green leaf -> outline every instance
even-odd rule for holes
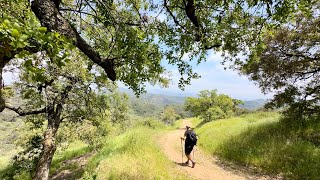
[[[20,35],[19,31],[17,29],[13,29],[11,32],[11,36],[12,36],[16,38],[18,38]]]
[[[44,33],[46,33],[47,29],[46,27],[40,27],[38,28],[39,32]]]
[[[25,67],[29,67],[32,66],[32,61],[33,60],[29,59],[25,61],[24,65]]]

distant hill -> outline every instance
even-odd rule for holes
[[[257,100],[246,101],[245,100],[243,105],[239,105],[239,107],[244,109],[253,110],[258,109],[264,106],[267,101],[268,100],[262,99],[255,99]]]
[[[138,98],[132,93],[128,92],[124,92],[129,95],[129,104],[130,108],[134,111],[135,114],[143,116],[160,116],[166,106],[170,105],[171,106],[175,106],[179,112],[180,112],[184,111],[182,106],[183,106],[186,97],[172,96],[157,94],[150,94],[152,93],[143,94]]]
[[[174,105],[181,106],[180,110],[181,109],[185,101],[186,97],[184,96],[174,96],[161,94],[157,94],[149,93],[143,94],[138,98],[136,97],[132,91],[126,89],[120,88],[120,91],[128,94],[130,98],[129,98],[131,108],[139,115],[152,115],[161,113],[164,107],[168,105]],[[239,107],[244,109],[253,110],[263,107],[267,100],[263,99],[255,99],[257,100],[246,101],[245,100],[243,105],[239,105]]]
[[[185,98],[187,97],[172,96],[157,94],[153,94],[147,93],[149,94],[144,94],[137,98],[133,95],[130,95],[130,96],[133,101],[138,99],[144,101],[148,102],[149,103],[161,106],[177,104],[184,104]]]
[[[183,96],[177,96],[161,94],[148,93],[140,95],[140,96],[141,97],[137,98],[132,91],[127,89],[121,88],[119,88],[119,91],[123,92],[129,95],[130,99],[134,101],[139,100],[143,101],[147,101],[148,103],[157,105],[161,106],[179,104],[184,104],[185,98],[187,97]]]

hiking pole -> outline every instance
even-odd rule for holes
[[[193,154],[193,161],[195,161],[194,153],[195,151],[195,147],[194,145]]]
[[[182,142],[183,140],[181,138],[181,143],[182,155],[182,164],[183,162],[183,143]]]

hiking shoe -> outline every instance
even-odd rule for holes
[[[192,168],[194,168],[196,163],[194,162],[192,162]]]

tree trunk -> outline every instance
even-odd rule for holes
[[[5,66],[9,61],[9,60],[4,59],[4,58],[1,54],[0,56],[0,112],[2,112],[5,108],[5,102],[2,91],[4,87],[3,81],[3,77],[2,72],[3,74],[3,69]]]
[[[4,100],[2,92],[3,88],[3,80],[2,75],[3,67],[0,67],[0,112],[2,112],[5,108],[5,100]]]
[[[56,149],[55,142],[55,135],[56,129],[55,129],[48,127],[45,133],[45,138],[43,142],[43,151],[40,159],[37,166],[36,173],[34,177],[34,179],[39,180],[46,180],[48,179],[50,166],[54,153]]]
[[[65,89],[60,95],[60,102],[55,106],[54,104],[48,107],[47,108],[48,121],[48,125],[44,135],[43,146],[43,148],[41,156],[36,169],[36,173],[33,179],[38,180],[46,180],[48,179],[51,162],[56,149],[55,140],[56,134],[58,130],[59,126],[61,122],[61,116],[63,109],[63,105],[68,97],[68,93],[72,90],[72,86],[68,85]]]
[[[36,169],[36,173],[33,179],[38,180],[47,180],[49,175],[50,166],[52,161],[53,156],[56,150],[55,137],[60,124],[60,113],[58,116],[56,112],[53,113],[55,114],[48,113],[50,114],[48,120],[48,125],[44,135],[43,146],[43,148],[41,156]]]

